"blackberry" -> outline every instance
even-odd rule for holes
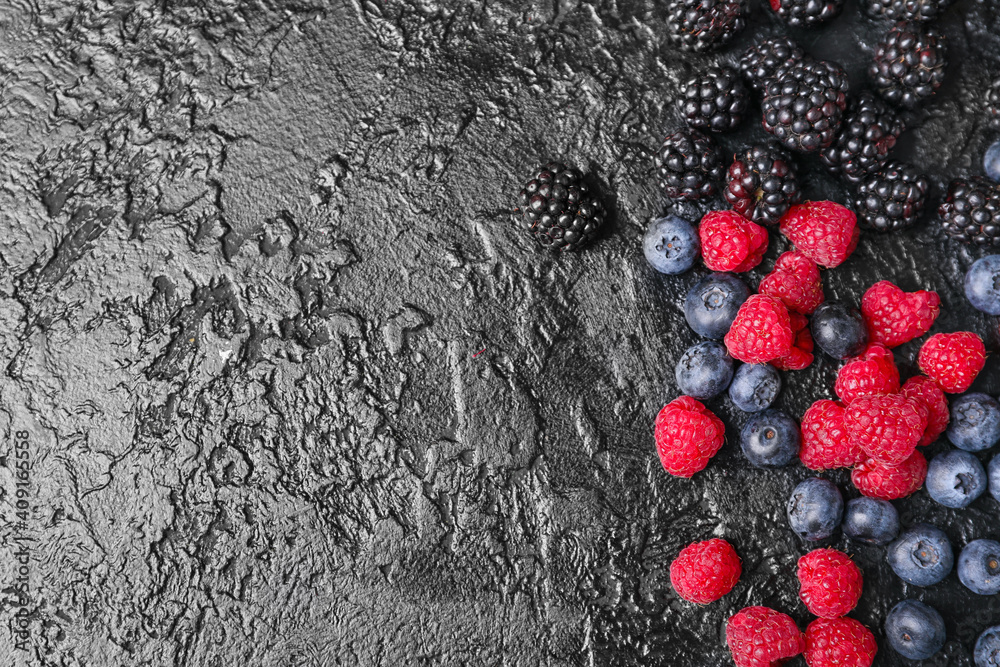
[[[991,85],[986,95],[987,112],[988,116],[989,124],[992,129],[1000,129],[1000,78],[997,78]]]
[[[904,20],[912,20],[924,22],[933,20],[938,16],[951,4],[952,0],[862,0],[861,4],[865,12],[870,16],[877,19],[884,18],[897,21]]]
[[[911,166],[895,162],[891,162],[878,172],[870,176],[859,185],[855,201],[855,208],[859,223],[866,227],[880,231],[896,231],[912,226],[917,220],[925,205],[930,185],[927,177]]]
[[[696,128],[720,132],[735,130],[741,123],[748,104],[749,93],[736,71],[732,68],[714,66],[687,81],[683,87],[679,105],[689,125]]]
[[[950,184],[947,198],[939,208],[942,225],[948,235],[963,242],[983,246],[1000,246],[1000,186],[982,177],[973,177],[969,179],[957,179]]]
[[[766,39],[744,52],[740,59],[740,67],[741,73],[755,91],[763,92],[766,80],[775,76],[781,69],[785,69],[805,59],[806,55],[802,48],[789,37],[780,36]]]
[[[912,108],[923,99],[929,97],[943,83],[945,71],[944,39],[935,28],[926,28],[914,22],[899,22],[890,29],[877,46],[873,63],[869,67],[869,75],[880,94],[888,101],[907,108]]]
[[[672,0],[668,8],[667,24],[670,36],[675,45],[686,51],[705,52],[719,48],[728,42],[746,26],[747,0]]]
[[[550,162],[538,170],[520,192],[519,199],[522,226],[533,234],[540,245],[552,251],[575,251],[595,238],[604,221],[606,213],[603,204],[583,181],[581,173],[558,162]]]
[[[843,69],[834,62],[810,60],[797,63],[766,83],[763,105],[763,122],[765,129],[773,135],[786,147],[802,151],[815,151],[832,144],[840,126],[846,105],[847,77]]]
[[[840,14],[845,0],[770,0],[770,7],[791,27],[809,27],[818,25],[834,18]]]
[[[713,195],[716,191],[716,181],[721,177],[723,168],[721,152],[711,138],[696,129],[683,129],[666,137],[655,158],[655,165],[658,172],[660,185],[666,196],[672,199],[696,200]]]
[[[820,152],[820,158],[831,174],[839,175],[852,183],[857,183],[884,165],[890,152],[904,128],[904,124],[893,109],[868,90],[853,101],[845,117],[835,143]]]
[[[801,194],[794,167],[790,157],[778,148],[755,144],[735,159],[728,172],[728,184],[724,192],[725,198],[737,213],[757,223],[776,224],[792,204],[800,202]]]

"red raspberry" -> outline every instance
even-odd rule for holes
[[[763,295],[751,295],[741,306],[724,341],[731,356],[747,363],[764,363],[786,356],[791,350],[794,336],[788,311],[779,299]]]
[[[720,419],[698,401],[688,396],[682,396],[663,407],[656,418],[655,429],[655,439],[659,456],[664,469],[672,475],[687,478],[706,467],[709,461],[720,449],[724,440],[724,426]]]
[[[928,377],[922,375],[909,378],[901,389],[901,394],[924,405],[928,411],[928,417],[927,426],[918,446],[925,446],[935,441],[946,429],[950,420],[950,413],[948,401],[943,391]]]
[[[851,474],[853,485],[865,496],[890,500],[906,497],[920,489],[924,482],[927,472],[927,461],[918,449],[908,459],[898,466],[890,466],[873,460],[869,460],[856,466]]]
[[[921,403],[898,394],[858,398],[850,403],[845,414],[844,425],[853,441],[871,458],[889,465],[898,465],[909,457],[922,437],[928,421],[927,408]]]
[[[897,393],[900,388],[899,372],[895,365],[892,353],[881,344],[870,344],[863,354],[847,362],[838,373],[834,388],[838,397],[846,404],[859,397]]]
[[[814,345],[808,325],[808,321],[804,316],[791,311],[790,321],[794,337],[793,346],[788,355],[772,361],[771,364],[780,370],[802,370],[811,364],[814,358],[813,351]]]
[[[851,558],[842,552],[831,548],[819,548],[799,558],[797,574],[800,584],[800,598],[811,613],[822,618],[831,619],[846,615],[856,606],[861,596],[863,580],[861,571]]]
[[[844,206],[830,201],[808,202],[791,207],[780,222],[780,231],[789,238],[798,250],[821,266],[832,268],[841,264],[856,248],[859,237],[856,215]]]
[[[743,609],[729,619],[726,629],[726,640],[737,667],[772,667],[803,652],[805,648],[804,636],[790,616],[764,606],[751,606]]]
[[[873,633],[857,620],[847,617],[835,619],[819,618],[810,623],[805,632],[805,659],[808,667],[871,667],[878,649]]]
[[[746,272],[759,264],[768,245],[768,234],[764,228],[732,211],[711,211],[702,218],[699,228],[699,234],[703,259],[706,266],[713,271],[725,271]]]
[[[723,539],[716,538],[705,541],[693,543],[683,549],[669,567],[671,584],[682,599],[699,604],[706,604],[718,600],[731,591],[739,579],[742,571],[740,559],[731,545]]]
[[[870,341],[880,343],[890,348],[896,347],[926,333],[934,323],[940,311],[940,299],[936,292],[919,291],[911,293],[907,293],[889,281],[879,281],[868,289],[862,298],[861,309],[868,329]]]
[[[763,278],[758,287],[758,293],[780,298],[790,311],[809,315],[825,300],[819,270],[815,262],[799,252],[786,252],[779,257],[772,272]]]
[[[946,393],[963,393],[969,388],[985,364],[985,347],[979,336],[970,332],[958,332],[937,334],[928,339],[920,349],[918,357],[918,367]]]
[[[813,470],[820,470],[852,466],[863,461],[866,457],[858,444],[850,439],[844,424],[844,417],[846,410],[842,403],[829,400],[819,400],[807,409],[801,420],[801,434],[800,459],[805,466]]]

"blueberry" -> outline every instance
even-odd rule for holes
[[[840,492],[836,485],[829,481],[818,477],[812,477],[803,481],[793,490],[787,506],[787,513],[791,529],[806,541],[820,541],[831,537],[842,519],[844,503]]]
[[[996,500],[1000,501],[1000,453],[992,458],[987,467],[987,471],[989,490],[991,494]]]
[[[682,393],[700,400],[709,400],[726,390],[733,376],[733,361],[723,344],[713,341],[707,341],[694,345],[686,350],[676,366],[675,375],[679,387]]]
[[[902,656],[914,660],[927,659],[939,651],[944,645],[946,638],[945,625],[942,617],[935,609],[916,600],[903,600],[890,610],[885,620],[885,631],[888,642],[893,649]]]
[[[983,631],[976,642],[974,650],[974,659],[976,667],[1000,667],[1000,625],[990,627]]]
[[[722,339],[728,331],[740,307],[750,295],[750,290],[744,282],[730,273],[713,273],[703,278],[690,289],[685,298],[684,309],[686,319],[689,325],[696,333],[707,338]]]
[[[736,407],[745,412],[758,412],[767,408],[773,403],[781,389],[781,377],[778,371],[769,364],[743,364],[737,369],[729,389],[729,395]]]
[[[959,450],[950,450],[934,457],[929,464],[925,484],[930,497],[943,506],[951,508],[965,508],[986,491],[988,484],[986,473],[980,461],[971,453]]]
[[[987,177],[995,182],[1000,182],[1000,141],[997,141],[988,147],[984,155],[983,162],[984,170]]]
[[[963,395],[952,401],[950,410],[951,418],[947,431],[948,438],[955,446],[968,451],[976,452],[990,448],[1000,441],[1000,402],[984,393],[973,392]]]
[[[749,462],[756,467],[780,467],[788,464],[798,456],[801,439],[798,422],[780,410],[770,409],[752,416],[742,429],[740,437],[741,448]]]
[[[965,276],[964,283],[965,296],[974,308],[991,315],[1000,315],[1000,255],[989,255],[974,262]]]
[[[683,273],[691,269],[700,254],[699,234],[692,223],[675,215],[653,220],[648,227],[643,238],[643,249],[646,259],[655,270],[665,274],[674,275]]]
[[[935,526],[919,522],[903,532],[900,537],[891,543],[887,550],[887,562],[899,578],[908,583],[919,586],[930,586],[943,580],[952,569],[954,562],[952,547],[945,533]]]
[[[1000,545],[997,541],[986,539],[977,539],[967,544],[959,554],[957,569],[959,579],[964,586],[973,592],[982,595],[994,595],[1000,592]]]
[[[856,309],[834,302],[827,302],[820,305],[813,314],[811,320],[811,332],[815,344],[828,355],[836,359],[844,359],[858,355],[865,350],[868,340],[867,330],[861,313]]]
[[[895,507],[888,501],[880,499],[865,497],[861,497],[850,500],[846,505],[843,526],[843,531],[850,539],[876,545],[884,545],[895,539],[899,532],[900,526],[898,513]]]

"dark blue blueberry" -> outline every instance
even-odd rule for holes
[[[781,377],[778,371],[769,364],[743,364],[737,369],[729,389],[729,395],[736,407],[745,412],[758,412],[767,408],[773,403],[781,389]]]
[[[778,409],[770,409],[753,415],[742,429],[740,439],[741,448],[749,462],[756,467],[780,467],[788,464],[798,456],[801,439],[799,425],[794,419]]]
[[[996,500],[1000,501],[1000,455],[997,455],[992,458],[987,467],[987,471],[989,490],[991,494]]]
[[[945,624],[942,617],[936,610],[917,600],[904,600],[896,605],[887,615],[885,623],[885,631],[888,642],[893,649],[902,656],[914,660],[925,660],[941,650],[946,640]]]
[[[925,484],[930,497],[943,506],[951,508],[965,508],[986,491],[988,484],[986,473],[980,461],[971,453],[959,450],[950,450],[934,457],[929,463]]]
[[[897,537],[900,529],[899,517],[896,508],[888,501],[880,499],[865,497],[861,497],[850,500],[846,505],[843,526],[843,531],[850,539],[876,545],[886,545]]]
[[[974,652],[974,659],[976,667],[1000,667],[1000,625],[988,628],[982,632],[976,642]]]
[[[973,307],[983,312],[993,315],[1000,315],[1000,255],[989,255],[974,262],[965,276],[964,283],[964,289],[966,297]]]
[[[652,220],[643,237],[643,249],[646,259],[655,270],[665,274],[674,275],[683,273],[691,269],[700,254],[700,243],[698,233],[694,225],[690,222],[674,215]]]
[[[809,541],[820,541],[831,537],[842,519],[844,505],[842,496],[836,485],[829,481],[818,477],[811,477],[800,483],[793,491],[788,502],[787,513],[791,528],[801,539]]]
[[[836,359],[844,359],[859,355],[866,347],[868,340],[867,330],[861,313],[856,309],[834,302],[825,302],[816,309],[811,318],[811,331],[814,343],[827,354]]]
[[[951,418],[947,431],[947,437],[955,446],[968,451],[976,452],[990,448],[1000,441],[1000,402],[984,393],[973,392],[961,396],[951,402]]]
[[[689,325],[696,333],[707,338],[722,339],[728,331],[740,307],[750,295],[750,289],[739,278],[727,273],[713,273],[703,278],[690,289],[686,296],[684,307],[685,316]]]
[[[919,522],[903,532],[898,539],[891,543],[887,550],[887,561],[895,573],[905,582],[919,586],[928,586],[938,583],[946,577],[954,565],[954,557],[951,544],[944,532],[935,526]]]
[[[733,361],[723,344],[713,341],[705,341],[689,348],[684,352],[675,369],[675,377],[682,393],[700,400],[709,400],[726,390],[733,376]]]
[[[959,579],[963,585],[973,592],[982,595],[994,595],[1000,592],[1000,545],[997,541],[986,539],[978,539],[971,542],[964,547],[959,555],[957,569]]]
[[[995,182],[1000,183],[1000,140],[989,146],[985,152],[983,161],[984,171],[987,177]]]

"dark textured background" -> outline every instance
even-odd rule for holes
[[[727,422],[730,444],[691,482],[663,473],[652,448],[651,423],[660,406],[677,396],[672,364],[696,338],[685,326],[679,303],[698,272],[672,279],[653,273],[641,256],[640,232],[660,209],[651,156],[667,128],[675,126],[678,80],[716,57],[681,55],[665,43],[662,2],[437,3],[399,0],[360,2],[8,0],[0,4],[0,314],[3,368],[0,389],[0,544],[11,549],[13,512],[11,432],[29,431],[34,463],[31,665],[727,665],[723,622],[745,604],[769,604],[808,622],[797,596],[793,565],[803,550],[785,524],[784,499],[807,472],[799,465],[774,473],[748,468],[735,441],[744,417],[721,399],[710,404]],[[919,113],[897,152],[929,170],[939,194],[949,178],[980,172],[979,155],[989,139],[982,99],[986,82],[1000,71],[999,2],[962,0],[939,22],[950,40],[949,82]],[[855,301],[878,278],[939,291],[944,307],[935,331],[972,328],[997,349],[997,322],[970,311],[959,280],[976,253],[949,243],[929,224],[893,237],[866,235],[851,260],[823,276],[828,297]],[[544,255],[509,219],[516,192],[533,167],[554,155],[595,171],[616,217],[605,238],[580,256]],[[1000,621],[1000,599],[974,596],[954,577],[923,591],[894,579],[879,550],[839,541],[864,568],[868,586],[855,616],[879,633],[887,608],[914,595],[941,609],[948,621],[949,644],[932,664],[968,665],[977,632]],[[666,566],[683,544],[714,535],[731,539],[744,561],[744,577],[731,595],[703,609],[680,602],[669,587]],[[858,88],[881,26],[863,19],[850,1],[844,15],[827,28],[795,34],[813,54],[842,60]],[[998,504],[987,496],[962,512],[934,506],[923,491],[898,504],[906,522],[922,517],[940,523],[959,547],[973,537],[999,537]],[[813,400],[830,396],[836,364],[820,358],[808,371],[788,374],[780,405],[798,417]],[[803,159],[807,195],[844,200],[848,194]],[[720,60],[782,26],[756,6],[750,27]],[[13,597],[0,592],[0,661],[25,661],[8,644]],[[730,152],[762,133],[756,117],[723,143]],[[1000,392],[997,361],[991,361],[976,387]],[[767,260],[748,278],[753,287],[785,244],[775,236]],[[904,376],[914,371],[915,342],[897,350]],[[901,664],[884,644],[877,665]],[[0,562],[4,583],[14,577],[7,555]],[[847,491],[847,474],[831,475]]]

